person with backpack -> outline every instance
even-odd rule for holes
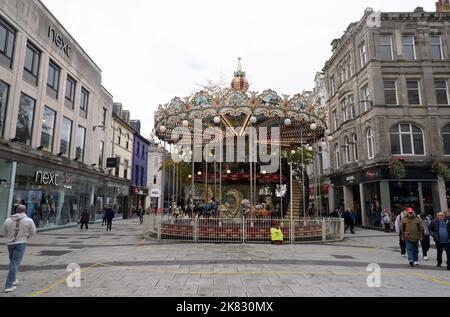
[[[399,243],[401,250],[401,255],[402,257],[406,257],[406,244],[401,235],[400,225],[402,221],[406,216],[406,212],[404,209],[397,217],[395,223],[395,229],[397,233],[399,236]]]
[[[9,293],[14,292],[20,281],[16,279],[16,275],[26,250],[27,240],[36,234],[36,228],[33,220],[27,217],[26,212],[26,206],[20,204],[16,209],[16,213],[6,220],[2,228],[2,231],[7,241],[6,243],[8,249],[10,262],[9,267],[9,272],[8,274],[4,292]]]
[[[430,249],[430,232],[429,227],[432,221],[431,216],[424,213],[420,214],[420,219],[424,228],[424,233],[423,240],[421,240],[421,244],[424,261],[428,261],[428,252]]]
[[[430,232],[433,236],[434,241],[436,242],[437,252],[437,267],[441,267],[443,259],[443,253],[445,249],[447,256],[447,270],[450,270],[450,257],[449,259],[450,251],[450,221],[445,218],[445,213],[442,212],[437,215],[437,219],[430,224]]]
[[[419,254],[419,241],[423,240],[424,230],[422,223],[417,217],[413,209],[408,207],[406,217],[402,220],[400,230],[402,239],[405,241],[408,258],[409,263],[411,267],[418,266],[419,264],[418,260]]]
[[[384,226],[384,232],[389,233],[391,230],[392,215],[388,208],[385,208],[382,214],[382,219]]]

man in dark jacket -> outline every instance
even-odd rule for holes
[[[90,219],[90,215],[88,211],[86,209],[82,214],[80,219],[81,227],[80,229],[83,230],[84,225],[85,226],[87,231],[88,229],[88,223]]]
[[[445,250],[447,257],[447,270],[450,270],[450,262],[449,258],[450,250],[450,221],[445,218],[445,213],[440,213],[437,215],[437,219],[430,224],[430,232],[433,238],[436,243],[437,251],[437,262],[438,262],[437,266],[440,267],[442,266],[443,256],[443,251]]]
[[[350,227],[352,235],[353,234],[355,234],[354,228],[355,222],[355,216],[350,209],[348,209],[344,212],[343,219],[344,217],[345,227],[344,233],[346,233],[349,227]]]
[[[112,222],[115,216],[114,213],[113,208],[112,210],[111,206],[108,206],[107,210],[106,208],[106,213],[105,215],[107,223],[107,227],[106,231],[111,231],[112,229]]]

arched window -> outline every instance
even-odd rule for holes
[[[444,152],[446,155],[450,155],[450,124],[448,124],[443,128],[442,133],[443,140],[444,146]]]
[[[118,133],[117,138],[117,143],[120,147],[121,143],[122,130],[119,128],[117,132]]]
[[[339,169],[341,167],[340,156],[340,145],[338,144],[336,145],[335,146],[335,157],[336,165],[336,169]]]
[[[425,155],[424,137],[422,129],[415,125],[406,123],[407,124],[400,124],[393,127],[390,131],[391,149],[391,153],[395,155]]]
[[[366,133],[367,143],[368,159],[373,159],[375,156],[375,149],[374,136],[373,129],[371,128],[369,128]]]
[[[345,137],[344,150],[345,159],[345,163],[350,163],[351,161],[350,149],[350,145],[349,138],[347,137]]]
[[[357,140],[358,142],[357,135],[355,134],[353,134],[352,139],[353,156],[353,158],[355,162],[358,161],[359,157],[358,152],[358,145]]]

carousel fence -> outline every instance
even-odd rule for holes
[[[315,218],[297,219],[292,222],[288,219],[263,219],[239,218],[233,219],[209,218],[191,218],[181,219],[167,215],[162,216],[153,216],[150,222],[150,229],[148,235],[151,239],[198,243],[256,243],[267,244],[271,243],[270,231],[273,226],[280,226],[284,235],[284,244],[295,243],[328,242],[344,240],[344,221],[340,218]]]

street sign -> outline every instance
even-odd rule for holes
[[[107,168],[118,168],[119,166],[119,159],[117,158],[108,158],[107,161]]]

